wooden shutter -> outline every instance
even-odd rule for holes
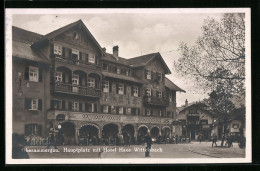
[[[69,58],[72,58],[72,49],[69,49]]]
[[[38,99],[38,110],[42,111],[42,100],[40,99]]]
[[[108,106],[108,113],[111,113],[111,106]]]
[[[51,109],[54,109],[54,106],[55,100],[51,100]]]
[[[137,108],[137,115],[140,115],[140,108]]]
[[[101,105],[101,113],[103,113],[103,105]]]
[[[165,82],[165,75],[166,74],[162,73],[162,82]]]
[[[65,83],[65,75],[66,77],[65,73],[62,72],[62,82]]]
[[[79,111],[82,111],[82,103],[79,103]]]
[[[145,115],[147,115],[147,109],[145,109]]]
[[[150,109],[150,116],[153,116],[153,111],[154,110]]]
[[[82,52],[79,52],[79,60],[82,61]]]
[[[119,92],[119,86],[117,82],[116,87],[116,94],[120,93]]]
[[[113,82],[109,81],[109,92],[112,92],[112,83]]]
[[[65,102],[66,101],[62,100],[62,109],[65,110]]]
[[[134,93],[134,87],[132,85],[131,90],[131,94],[133,97]]]
[[[39,68],[39,82],[42,82],[42,70],[43,69]]]
[[[98,65],[98,60],[96,55],[95,58],[95,64]]]
[[[31,103],[32,99],[28,98],[25,98],[25,109],[31,109]]]
[[[86,54],[85,59],[86,62],[88,62],[88,54]]]
[[[159,97],[159,93],[160,92],[156,91],[156,97]]]
[[[147,70],[144,70],[144,76],[146,80],[147,78]]]
[[[164,98],[164,92],[162,92],[162,98]]]
[[[140,97],[140,93],[141,89],[138,87],[137,86],[138,92],[138,97]]]
[[[97,104],[94,104],[94,112],[97,112]]]
[[[126,108],[124,106],[123,111],[124,116],[126,113]]]
[[[25,124],[24,128],[25,130],[25,135],[29,135],[30,133],[30,129],[28,124]]]
[[[72,102],[69,102],[68,105],[69,110],[72,110]]]
[[[151,88],[151,96],[153,96],[153,90]]]
[[[126,96],[126,88],[127,88],[126,84],[124,84],[124,93]]]
[[[42,125],[37,125],[38,129],[38,135],[41,136],[42,136]]]
[[[24,73],[25,78],[23,79],[28,80],[29,80],[29,68],[28,65],[25,69],[25,75]]]
[[[119,107],[115,107],[116,109],[116,114],[119,114]]]
[[[50,47],[50,57],[53,58],[54,56],[54,44],[51,44]]]
[[[79,85],[82,85],[82,76],[79,75]]]
[[[62,57],[65,58],[65,47],[62,47]]]

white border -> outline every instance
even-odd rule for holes
[[[251,125],[251,22],[251,12],[250,8],[206,8],[174,9],[170,8],[166,9],[155,8],[145,9],[111,9],[113,8],[105,9],[67,9],[31,9],[5,9],[6,16],[5,25],[5,38],[6,42],[5,47],[5,66],[6,76],[5,74],[6,98],[6,136],[6,164],[159,164],[159,163],[163,164],[190,163],[248,163],[252,162]],[[12,101],[13,103],[12,94],[12,73],[12,15],[15,14],[79,14],[77,13],[86,14],[111,13],[185,13],[236,13],[238,12],[245,13],[246,29],[246,39],[245,43],[246,49],[246,88],[246,157],[244,158],[178,158],[155,158],[143,159],[139,158],[129,159],[123,159],[119,158],[113,159],[77,159],[12,159],[11,145],[12,143]]]

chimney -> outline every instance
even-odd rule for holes
[[[187,98],[185,102],[185,107],[188,107],[188,103]]]
[[[106,48],[104,46],[102,49],[105,54],[106,52]]]
[[[118,57],[119,49],[118,44],[117,46],[114,46],[113,49],[113,55],[118,61]]]

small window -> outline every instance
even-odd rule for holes
[[[189,112],[191,114],[198,114],[198,113],[197,109],[190,109]]]
[[[157,73],[157,80],[161,82],[162,82],[162,73]]]
[[[72,49],[72,58],[75,60],[79,60],[79,50]]]
[[[124,112],[123,107],[119,107],[118,112],[119,110],[119,114],[124,114]]]
[[[130,71],[126,70],[126,75],[129,76],[129,72]]]
[[[103,88],[103,92],[109,92],[109,81],[104,81]]]
[[[233,126],[231,126],[235,129],[238,129],[239,128],[239,124],[233,124]]]
[[[38,110],[38,99],[32,99],[31,102],[31,110]]]
[[[103,107],[103,113],[108,113],[108,106],[106,105],[104,106]]]
[[[169,97],[169,102],[172,102],[172,94],[170,92]]]
[[[94,54],[90,54],[88,60],[89,63],[91,63],[95,64],[95,55]]]
[[[117,68],[117,74],[120,74],[120,68]]]
[[[158,93],[158,97],[161,98],[162,98],[162,92],[160,90]]]
[[[138,97],[138,87],[134,87],[133,90],[133,95],[136,97]]]
[[[78,38],[79,37],[77,32],[73,32],[73,37],[76,41]]]
[[[41,136],[42,134],[42,126],[37,124],[26,124],[25,127],[25,135],[28,135],[26,136],[30,135]]]
[[[123,84],[119,84],[118,89],[118,94],[124,94],[124,85]]]
[[[146,90],[146,94],[147,96],[151,96],[151,89],[147,88]]]
[[[54,54],[57,55],[62,55],[62,46],[57,44],[54,44]]]
[[[149,116],[151,115],[151,110],[149,109],[146,110],[146,115]]]
[[[207,125],[208,124],[208,120],[201,120],[201,124],[203,125]]]
[[[62,82],[62,72],[56,72],[55,75],[55,80],[58,82]]]
[[[88,87],[95,87],[95,79],[93,78],[89,78],[88,81]]]
[[[131,114],[131,108],[127,108],[127,114]]]
[[[146,75],[146,79],[151,79],[151,70],[147,70]]]
[[[73,102],[72,105],[72,110],[75,111],[79,111],[79,102]]]
[[[79,75],[75,75],[74,73],[72,80],[72,84],[75,85],[79,85]]]
[[[162,114],[162,110],[159,110],[158,114],[161,118]]]
[[[30,66],[29,69],[29,81],[38,82],[39,80],[39,68]]]

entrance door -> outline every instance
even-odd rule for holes
[[[191,130],[191,140],[195,140],[195,130]]]

